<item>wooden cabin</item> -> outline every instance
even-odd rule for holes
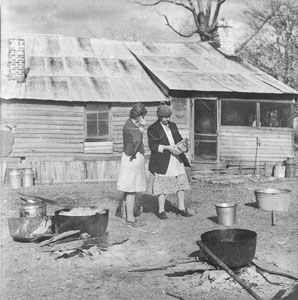
[[[13,34],[2,34],[1,39],[1,81],[0,124],[9,124],[15,128],[12,150],[8,156],[0,159],[10,168],[33,168],[36,183],[116,181],[122,149],[122,127],[134,103],[143,102],[148,109],[147,124],[153,123],[156,119],[156,108],[161,101],[170,101],[173,109],[172,120],[176,122],[183,136],[191,139],[192,148],[188,155],[194,170],[224,168],[235,163],[251,165],[281,162],[293,154],[294,140],[292,114],[297,92],[259,70],[232,57],[227,57],[205,42],[193,43],[156,43],[124,42],[53,35]],[[150,154],[145,131],[145,146],[147,162]]]
[[[122,149],[122,129],[131,108],[136,102],[143,102],[148,109],[147,122],[152,124],[156,119],[156,108],[160,102],[165,100],[165,96],[150,78],[123,42],[52,35],[8,34],[1,37],[1,87],[0,120],[1,124],[9,124],[15,128],[12,150],[8,156],[0,159],[7,164],[7,170],[14,168],[23,169],[29,167],[33,169],[36,183],[85,182],[116,181]],[[145,150],[149,154],[147,141],[145,141]]]
[[[293,116],[294,104],[297,100],[298,92],[256,68],[232,56],[225,55],[206,42],[192,43],[139,43],[127,43],[128,47],[134,54],[150,76],[160,88],[167,97],[171,99],[174,111],[172,119],[176,122],[185,135],[192,140],[192,148],[190,154],[193,170],[226,168],[233,165],[242,166],[259,171],[259,167],[271,166],[277,163],[282,162],[288,157],[294,155],[294,141]]]

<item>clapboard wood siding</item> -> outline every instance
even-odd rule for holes
[[[16,158],[25,158],[22,163],[29,164],[33,168],[36,183],[69,182],[83,182],[116,181],[117,179],[123,144],[122,130],[133,104],[111,103],[111,140],[89,142],[85,142],[85,105],[79,103],[75,105],[66,103],[29,101],[25,103],[3,103],[2,110],[3,122],[16,125],[14,136],[13,150],[9,157]],[[148,160],[150,153],[148,145],[147,128],[157,120],[156,112],[159,102],[155,103],[144,103],[148,111],[146,118],[147,125],[144,134],[144,141],[146,160]],[[183,137],[190,136],[189,118],[184,120],[179,119],[177,125]]]
[[[35,160],[30,162],[34,175],[36,183],[48,184],[49,183],[58,183],[81,182],[115,182],[118,177],[118,173],[120,165],[120,159],[107,160],[103,159],[102,160],[80,161],[64,161],[63,159],[58,161],[41,161]],[[148,160],[146,160],[145,166],[148,171]]]
[[[106,141],[104,142],[84,142],[84,153],[90,153],[107,154],[112,154],[113,152],[113,142],[111,141]]]
[[[246,130],[242,127],[235,127],[221,126],[220,131],[220,152],[222,160],[231,160],[256,161],[256,154],[258,154],[258,159],[261,161],[284,161],[288,156],[293,155],[293,130],[284,128],[280,129],[278,128],[270,129],[246,128]],[[257,141],[261,142],[257,150]]]
[[[75,153],[83,153],[83,141],[85,136],[84,131],[84,107],[79,105],[75,106],[67,103],[51,103],[31,102],[27,103],[2,103],[2,116],[5,123],[16,125],[15,132],[15,138],[12,151],[9,157],[21,157],[45,155],[71,155]]]
[[[35,161],[31,164],[34,172],[36,183],[57,183],[80,182],[88,182],[111,181],[116,181],[118,176],[118,172],[120,161],[116,160],[108,161],[110,160],[103,160],[99,161]]]

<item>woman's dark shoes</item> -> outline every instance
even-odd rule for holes
[[[168,219],[168,218],[165,212],[162,212],[157,214],[158,218],[163,220]]]
[[[176,215],[180,215],[184,217],[190,217],[193,215],[189,213],[187,209],[181,210],[179,208],[176,214]]]

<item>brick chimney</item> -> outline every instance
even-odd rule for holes
[[[221,19],[215,28],[212,33],[213,37],[213,41],[211,43],[214,47],[221,51],[225,54],[231,56],[235,56],[234,37],[233,28],[231,22]]]
[[[8,52],[9,50],[9,80],[15,80],[18,82],[24,82],[25,80],[25,43],[24,39],[9,39]]]

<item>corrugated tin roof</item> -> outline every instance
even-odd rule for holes
[[[19,99],[39,99],[46,100],[79,101],[85,102],[90,101],[125,102],[146,102],[163,101],[165,97],[159,89],[149,77],[123,42],[98,39],[93,39],[52,35],[16,34],[2,34],[1,39],[1,98],[8,99],[14,98]],[[8,39],[25,39],[26,67],[28,71],[25,83],[19,83],[8,78],[9,73],[8,58]]]
[[[285,94],[298,95],[297,91],[293,89],[258,69],[246,63],[240,63],[227,58],[206,42],[188,43],[157,43],[125,42],[129,49],[136,55],[143,65],[159,79],[168,90],[173,90],[213,92],[228,92],[251,93],[278,94]]]

